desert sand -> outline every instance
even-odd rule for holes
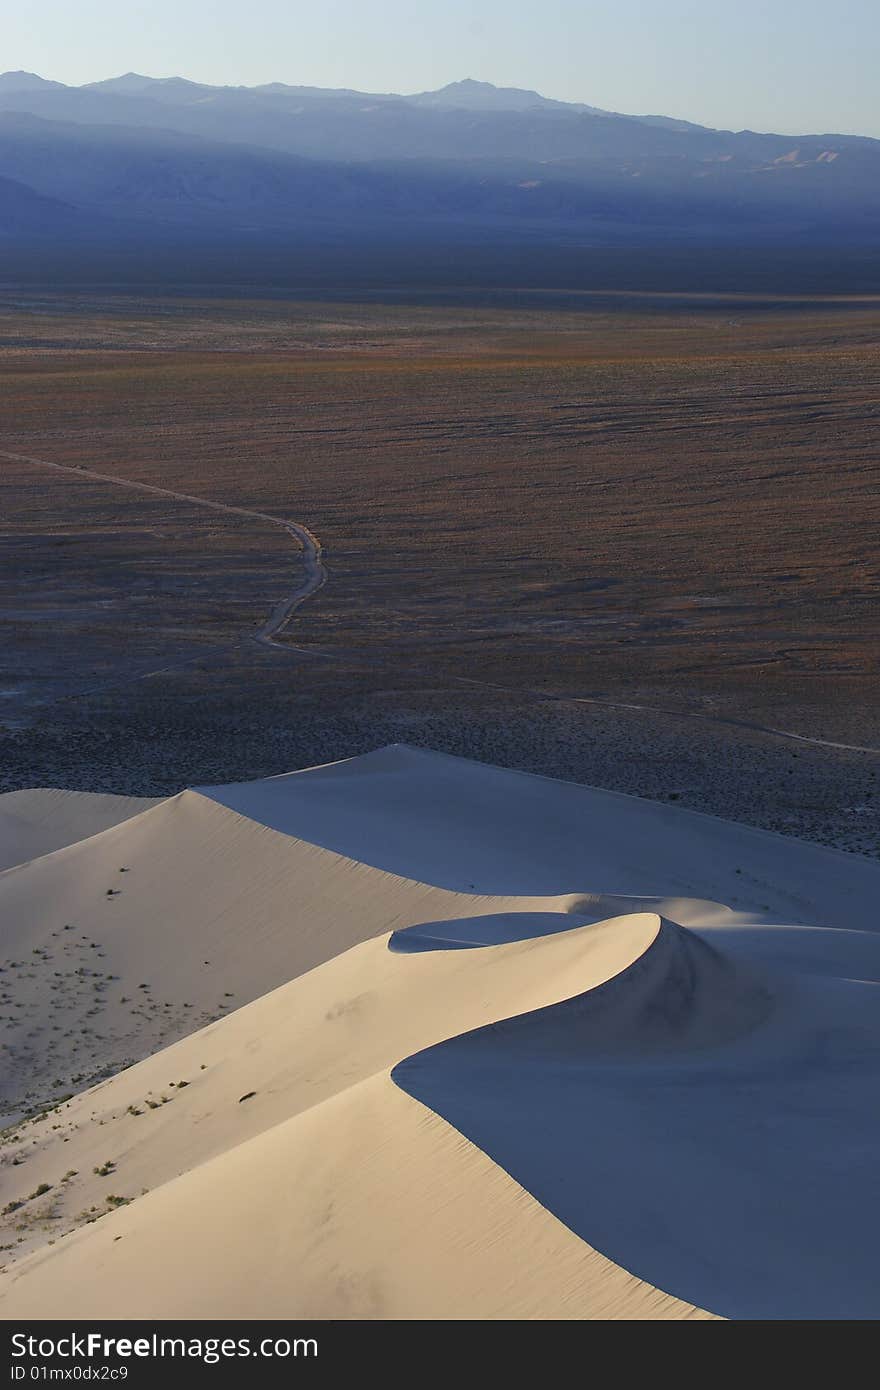
[[[0,796],[0,836],[7,869],[0,875],[2,1096],[0,1317],[8,1318],[875,1318],[880,1308],[874,1269],[880,1221],[873,1195],[880,1139],[875,1103],[880,1045],[874,990],[880,979],[877,862],[680,809],[397,745],[366,756],[257,782],[191,789],[159,802],[43,791]]]
[[[35,789],[7,793],[0,797],[0,871],[87,838],[140,813],[156,803],[157,799],[49,789]]]

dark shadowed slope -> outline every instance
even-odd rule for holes
[[[56,239],[62,235],[80,234],[97,226],[97,220],[84,217],[73,207],[57,198],[43,195],[20,181],[0,176],[0,240],[19,241],[25,239]]]
[[[573,893],[626,894],[632,911],[634,895],[665,895],[670,898],[705,899],[772,915],[771,920],[874,930],[880,882],[880,864],[864,858],[638,798],[498,768],[398,744],[351,760],[260,781],[200,788],[204,795],[268,826],[385,869],[457,890],[487,893]],[[601,901],[595,911],[604,913],[608,903]]]
[[[875,996],[880,979],[880,956],[870,977],[853,981],[849,933],[832,933],[831,953],[821,966],[801,960],[796,932],[784,964],[754,974],[752,960],[741,960],[735,928],[725,933],[722,952],[697,935],[667,923],[642,957],[613,980],[575,999],[449,1040],[400,1064],[392,1074],[397,1084],[452,1124],[584,1240],[637,1277],[723,1316],[741,1319],[873,1319],[877,1314],[877,1269],[880,1217],[874,1195],[879,1125],[875,1106],[866,1100],[880,1082],[880,1035]]]

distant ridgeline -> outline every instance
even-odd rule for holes
[[[787,136],[714,130],[662,117],[631,117],[466,79],[435,92],[404,97],[271,84],[261,87],[209,87],[179,78],[153,79],[135,74],[73,88],[27,73],[0,74],[0,241],[53,265],[49,253],[82,256],[91,248],[168,249],[321,246],[340,269],[360,270],[365,256],[378,283],[392,273],[380,250],[396,243],[418,247],[427,278],[453,247],[473,257],[475,246],[554,247],[576,252],[568,281],[594,248],[679,247],[761,248],[781,260],[797,247],[875,247],[880,200],[880,140],[838,135]]]

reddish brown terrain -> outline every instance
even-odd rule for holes
[[[280,771],[400,739],[655,796],[874,853],[877,848],[874,780],[880,746],[878,703],[880,556],[880,301],[578,296],[551,305],[526,293],[479,305],[5,296],[0,307],[0,437],[5,570],[7,787],[48,780],[153,793],[191,782]],[[272,521],[200,506],[200,499],[308,526],[323,547],[328,579],[266,643],[250,639],[302,580],[302,548]],[[154,494],[86,476],[82,469],[187,495]],[[8,457],[11,453],[70,467],[69,473]]]

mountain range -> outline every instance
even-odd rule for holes
[[[9,245],[263,242],[443,239],[563,242],[599,246],[669,243],[874,245],[880,213],[880,140],[832,134],[783,135],[717,130],[661,116],[628,116],[469,79],[408,97],[273,83],[256,87],[214,87],[177,77],[153,78],[132,73],[77,88],[20,71],[0,74],[0,240]]]

